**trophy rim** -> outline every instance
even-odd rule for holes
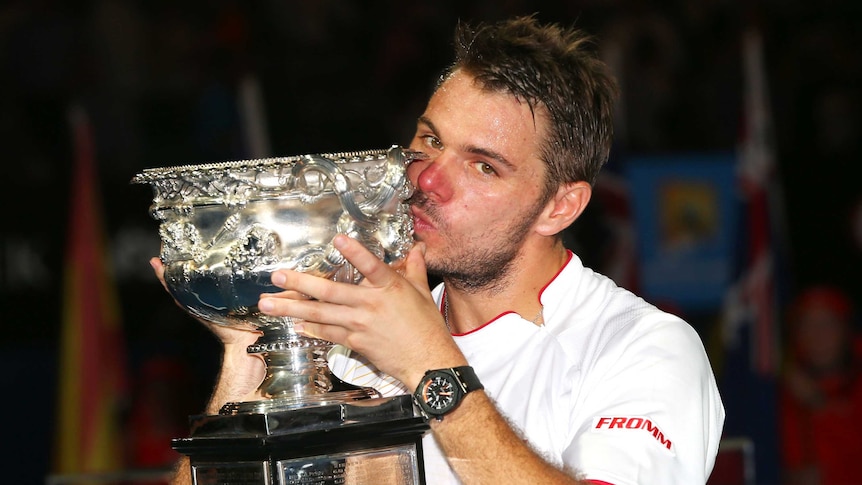
[[[132,178],[131,183],[136,184],[144,184],[175,177],[181,174],[197,172],[266,168],[282,165],[291,166],[308,157],[323,157],[341,164],[360,162],[387,155],[391,149],[399,147],[394,145],[389,148],[327,153],[321,153],[286,156],[231,160],[216,162],[209,162],[197,164],[180,164],[161,167],[146,168]],[[420,158],[424,153],[401,149],[409,160]]]

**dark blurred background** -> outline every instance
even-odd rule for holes
[[[620,77],[623,94],[609,175],[598,183],[606,189],[566,238],[585,263],[639,291],[637,247],[621,243],[618,220],[635,212],[626,202],[625,162],[639,157],[699,153],[736,153],[744,127],[742,34],[756,29],[762,38],[775,165],[773,184],[780,207],[771,244],[782,261],[777,288],[787,297],[806,285],[825,282],[839,286],[858,302],[862,294],[859,173],[862,109],[861,2],[851,1],[652,1],[642,0],[367,2],[329,0],[303,1],[90,1],[10,0],[0,5],[0,136],[5,169],[2,245],[2,340],[0,366],[6,399],[2,455],[4,483],[42,483],[53,470],[65,250],[71,201],[77,196],[72,185],[74,148],[67,116],[71,105],[83,107],[91,122],[105,227],[120,306],[126,361],[130,384],[123,416],[129,430],[148,422],[147,414],[161,414],[166,435],[184,431],[185,417],[202,409],[218,364],[217,344],[197,323],[176,308],[154,278],[146,260],[160,250],[156,222],[149,217],[150,188],[128,183],[143,168],[244,158],[376,148],[408,143],[434,78],[450,59],[452,31],[457,21],[492,21],[518,14],[536,13],[540,20],[576,25],[596,36],[600,52]],[[770,409],[743,405],[749,398],[721,382],[729,414],[727,432],[737,436],[759,436],[758,483],[777,483],[779,475]],[[659,303],[683,312],[703,336],[719,378],[733,361],[721,343],[714,344],[721,308],[688,309],[669,298]],[[156,451],[139,451],[127,468],[158,468],[173,457],[155,434]],[[161,394],[143,394],[157,383],[168,388]],[[778,298],[775,315],[780,329],[782,298]]]

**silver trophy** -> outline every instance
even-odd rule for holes
[[[331,374],[325,358],[333,343],[296,334],[290,317],[272,317],[261,314],[256,306],[261,293],[282,291],[270,282],[272,271],[287,268],[343,282],[359,283],[363,276],[332,246],[332,239],[339,233],[356,239],[387,264],[398,264],[412,246],[412,221],[406,202],[413,189],[405,174],[408,163],[425,155],[395,146],[388,149],[237,161],[147,169],[133,177],[132,183],[152,185],[154,194],[150,215],[160,222],[161,259],[165,266],[165,281],[172,296],[191,315],[216,324],[261,330],[262,335],[247,351],[263,355],[267,373],[258,389],[260,400],[227,403],[218,415],[192,420],[193,437],[174,446],[190,455],[194,472],[218,476],[233,483],[239,466],[243,477],[258,474],[263,478],[242,483],[270,483],[264,476],[301,481],[288,470],[313,469],[333,475],[347,457],[366,457],[393,449],[387,442],[371,450],[343,447],[351,435],[364,448],[383,429],[402,428],[395,452],[398,464],[404,460],[403,440],[418,446],[418,436],[427,428],[416,420],[412,403],[405,396],[396,400],[380,398],[376,390],[349,385]],[[304,453],[315,439],[323,444],[314,457],[298,456],[294,446],[285,444],[302,436]],[[334,438],[340,432],[338,457],[314,432],[321,430]],[[241,468],[260,446],[261,427],[272,443],[263,445],[262,459],[251,459],[251,469]],[[417,450],[411,449],[406,452],[415,468]],[[226,422],[231,416],[243,419]],[[231,458],[237,452],[245,458]]]

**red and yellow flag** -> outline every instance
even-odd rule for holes
[[[94,473],[120,470],[123,465],[123,447],[121,414],[126,392],[126,358],[120,318],[120,310],[111,272],[103,224],[92,133],[89,121],[82,107],[73,107],[68,114],[74,149],[74,160],[64,274],[64,286],[60,357],[55,450],[55,474]]]

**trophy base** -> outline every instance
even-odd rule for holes
[[[375,398],[351,402],[245,414],[196,416],[191,418],[191,437],[172,440],[173,449],[189,457],[193,481],[197,485],[229,483],[239,485],[264,484],[366,485],[383,483],[399,485],[425,485],[421,443],[422,436],[428,429],[428,424],[414,409],[411,395],[402,395],[388,398]]]
[[[324,406],[369,399],[378,398],[380,394],[372,389],[358,389],[343,391],[335,391],[319,394],[270,398],[256,401],[233,402],[225,405],[218,412],[223,415],[230,415],[256,413],[255,414],[271,412],[292,410],[310,406]]]
[[[220,409],[219,414],[228,415],[282,411],[297,409],[309,406],[331,405],[381,397],[378,391],[370,387],[361,387],[345,382],[329,372],[327,367],[325,374],[327,382],[331,383],[331,388],[325,392],[313,388],[303,388],[296,392],[298,393],[252,401],[234,402],[227,403]]]

